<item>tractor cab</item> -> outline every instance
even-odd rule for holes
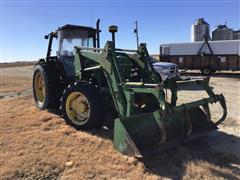
[[[73,25],[64,25],[57,30],[59,42],[59,51],[57,51],[57,55],[60,57],[65,56],[73,56],[74,46],[92,47],[96,47],[96,30],[90,27],[79,26]]]
[[[65,70],[67,76],[70,77],[76,76],[75,75],[74,46],[90,47],[91,48],[96,47],[96,30],[92,28],[88,27],[72,25],[67,25],[60,27],[58,30],[58,37],[59,47],[57,52],[57,56],[58,58],[61,62]]]
[[[53,59],[61,64],[62,64],[64,70],[67,77],[73,77],[75,76],[75,72],[74,47],[77,46],[92,48],[93,48],[99,47],[99,34],[100,30],[99,29],[99,21],[98,19],[96,30],[95,28],[83,26],[73,25],[68,24],[60,27],[54,32],[50,33],[50,34],[45,36],[45,39],[49,39],[49,43],[47,55],[47,61],[52,60],[54,60]],[[57,49],[56,54],[55,56],[51,56],[53,38],[57,38]]]

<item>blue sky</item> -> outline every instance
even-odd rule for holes
[[[116,35],[117,47],[134,49],[136,46],[136,39],[133,30],[134,26],[133,22],[137,20],[139,23],[139,34],[140,42],[146,42],[150,53],[157,54],[159,50],[159,44],[171,42],[190,42],[190,27],[197,18],[202,17],[210,24],[212,29],[219,24],[223,24],[226,20],[228,26],[236,30],[240,28],[240,1],[223,0],[213,1],[215,0],[191,1],[187,0],[183,1],[169,0],[160,1],[134,0],[128,1],[124,0],[112,1],[108,0],[102,1],[83,1],[79,0],[61,1],[18,0],[1,0],[1,62],[9,61],[36,60],[41,57],[45,57],[47,45],[47,41],[42,37],[46,34],[54,30],[59,26],[70,23],[95,27],[95,22],[99,17],[101,20],[100,26],[102,31],[101,36],[101,46],[104,46],[106,40],[112,39],[107,29],[109,25],[118,25],[119,30]]]

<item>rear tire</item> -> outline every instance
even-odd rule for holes
[[[101,101],[100,94],[96,88],[94,86],[80,82],[76,82],[71,84],[64,90],[64,91],[60,101],[60,108],[61,114],[64,119],[66,123],[76,128],[77,129],[83,129],[88,130],[101,127],[103,123],[103,116],[104,118],[103,112],[101,108]]]
[[[61,92],[60,80],[60,76],[57,71],[54,67],[53,65],[45,64],[37,64],[34,69],[32,87],[33,85],[33,94],[36,106],[38,108],[42,110],[47,109],[58,109],[59,105],[59,101]]]

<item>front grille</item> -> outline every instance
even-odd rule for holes
[[[170,72],[171,73],[176,73],[177,71],[176,72],[176,67],[171,67]]]

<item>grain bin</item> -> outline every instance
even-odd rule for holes
[[[240,38],[240,30],[236,30],[238,31],[234,31],[233,34],[233,39],[235,40],[239,40]]]
[[[191,41],[194,42],[199,41],[203,41],[203,36],[205,35],[208,39],[209,37],[209,33],[210,25],[203,19],[205,18],[200,18],[195,21],[195,22],[191,27]]]
[[[233,40],[233,29],[228,28],[226,25],[218,25],[214,30],[213,28],[212,35],[212,40]]]

